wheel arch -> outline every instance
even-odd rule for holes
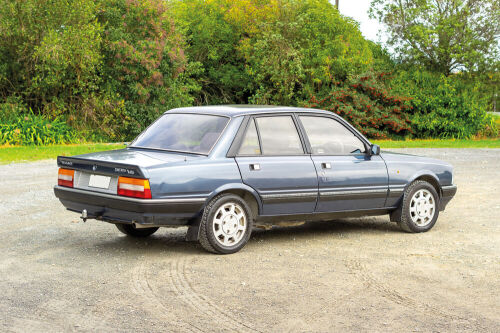
[[[254,220],[262,211],[262,202],[259,195],[253,188],[242,183],[229,183],[231,184],[226,184],[216,189],[210,193],[206,200],[204,205],[201,210],[200,214],[195,218],[190,221],[188,231],[186,237],[186,241],[198,241],[200,236],[200,227],[199,229],[201,215],[206,206],[213,198],[221,194],[228,193],[237,195],[246,201],[251,210]]]
[[[414,182],[419,180],[426,181],[434,187],[438,196],[438,201],[441,201],[442,193],[441,186],[439,182],[439,178],[433,172],[429,170],[423,170],[413,176],[408,182],[405,187],[405,190]],[[403,204],[401,200],[398,208],[392,211],[390,215],[390,221],[394,222],[398,221],[401,217],[402,211],[401,209]]]
[[[425,181],[431,184],[435,189],[439,197],[440,199],[442,195],[442,193],[441,186],[439,180],[439,179],[432,171],[428,170],[422,170],[422,171],[412,177],[412,178],[408,183],[406,187],[407,187],[412,183],[415,181],[420,180]]]
[[[232,184],[226,184],[222,186],[211,192],[206,201],[205,205],[209,203],[215,196],[226,193],[230,193],[235,194],[242,198],[249,206],[252,212],[252,216],[254,219],[259,216],[262,211],[262,202],[260,197],[256,191],[251,187],[245,184],[239,183]]]

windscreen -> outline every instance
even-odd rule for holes
[[[163,115],[147,129],[136,138],[130,147],[138,147],[176,151],[203,154],[208,154],[220,136],[228,121],[228,117],[210,115],[190,114],[177,114],[173,113]]]

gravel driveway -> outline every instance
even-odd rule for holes
[[[296,227],[277,227],[268,231],[256,230],[247,246],[237,254],[225,256],[208,255],[196,244],[184,242],[185,228],[161,230],[147,240],[129,239],[117,231],[113,225],[92,220],[82,223],[76,214],[65,211],[53,194],[52,187],[56,180],[55,160],[0,166],[0,331],[38,332],[61,331],[199,332],[203,331],[320,332],[345,331],[466,331],[499,332],[500,325],[500,149],[405,149],[400,151],[441,158],[454,164],[458,193],[430,232],[422,234],[405,234],[385,217],[348,219],[334,222],[311,223]]]

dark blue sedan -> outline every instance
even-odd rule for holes
[[[125,149],[67,157],[58,157],[59,174],[55,194],[67,209],[81,214],[82,219],[96,219],[112,223],[123,233],[136,237],[146,237],[157,231],[159,227],[188,225],[187,240],[198,240],[205,249],[211,252],[224,254],[237,252],[247,243],[254,224],[271,224],[284,221],[307,221],[330,220],[343,217],[390,214],[391,221],[397,222],[405,232],[422,232],[430,230],[435,224],[439,214],[455,194],[457,189],[453,182],[453,166],[440,160],[409,155],[381,152],[379,146],[373,144],[342,118],[328,111],[287,107],[251,106],[240,105],[180,108],[168,111],[152,124]]]

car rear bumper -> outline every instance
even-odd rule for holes
[[[440,202],[440,209],[441,211],[445,209],[447,204],[449,203],[456,193],[457,191],[457,186],[455,185],[451,185],[447,186],[441,186],[442,194]]]
[[[180,197],[160,199],[142,199],[122,197],[115,195],[59,186],[55,186],[54,191],[55,195],[68,210],[81,213],[85,208],[89,219],[93,218],[114,223],[135,223],[143,225],[183,225],[187,224],[189,220],[197,216],[203,208],[206,198],[198,197]]]

